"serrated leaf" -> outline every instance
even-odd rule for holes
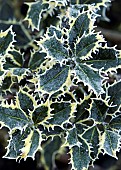
[[[26,129],[21,132],[20,130],[16,130],[10,135],[12,135],[7,148],[8,149],[6,154],[5,157],[6,158],[18,159],[19,158],[26,158],[27,156],[30,157],[34,158],[36,152],[40,146],[39,147],[40,143],[40,133],[36,130],[31,130],[28,126]]]
[[[10,55],[10,59],[12,59],[13,63],[14,63],[20,67],[24,66],[23,65],[23,61],[24,62],[23,56],[20,51],[14,50],[10,51],[9,50],[9,54],[12,54]]]
[[[95,122],[100,123],[104,123],[106,118],[107,112],[109,107],[106,105],[104,101],[100,100],[93,100],[92,105],[91,103],[90,114],[90,118],[92,118]]]
[[[81,142],[82,143],[80,147],[76,146],[72,147],[70,151],[71,157],[71,159],[72,169],[77,170],[83,170],[85,168],[87,169],[89,167],[90,159],[91,161],[89,154],[87,142],[86,144],[85,141],[81,139],[80,143]]]
[[[46,121],[46,120],[48,117],[48,107],[44,106],[45,105],[41,105],[37,107],[32,114],[32,119],[34,122],[35,126],[38,124],[42,124],[42,122]]]
[[[69,32],[69,43],[71,47],[72,45],[77,39],[77,37],[81,37],[84,33],[87,34],[89,33],[89,29],[92,29],[90,28],[89,27],[91,21],[90,20],[89,14],[86,12],[81,14],[75,19],[75,20],[71,26],[71,28]]]
[[[78,60],[80,59],[85,60],[91,56],[91,52],[96,50],[94,49],[98,47],[99,47],[98,42],[97,34],[88,34],[90,35],[85,35],[80,39],[79,40],[76,44],[75,47],[77,61]]]
[[[29,114],[29,111],[32,111],[34,108],[33,103],[34,105],[34,102],[31,97],[27,92],[20,91],[17,95],[18,96],[17,100],[18,98],[18,102],[21,109],[27,114]]]
[[[51,106],[51,107],[53,111],[51,112],[52,116],[52,117],[49,121],[48,119],[49,125],[59,126],[63,126],[64,123],[68,122],[71,114],[71,108],[72,110],[71,106],[72,107],[70,103],[66,103],[60,102],[62,103],[53,103]]]
[[[82,125],[83,126],[78,126],[78,128],[75,126],[67,132],[67,135],[66,142],[70,149],[71,159],[72,169],[78,170],[82,169],[81,170],[84,168],[87,168],[89,165],[90,159],[91,161],[90,154],[90,147],[84,139],[83,139],[81,134],[79,133],[84,130],[83,128],[84,126]],[[80,125],[82,124],[78,124]]]
[[[29,121],[25,114],[20,109],[16,108],[12,109],[13,108],[6,108],[1,106],[0,109],[0,122],[4,124],[6,124],[4,125],[11,129],[16,128],[21,129],[29,123]]]
[[[48,92],[56,91],[59,90],[62,85],[66,82],[69,72],[69,67],[67,66],[60,66],[60,64],[55,64],[57,65],[54,65],[51,69],[47,70],[44,74],[40,75],[39,80],[40,78],[40,88]]]
[[[82,136],[87,142],[88,143],[90,143],[92,147],[91,149],[94,160],[98,155],[99,153],[99,149],[100,145],[99,147],[100,139],[99,141],[100,137],[99,139],[100,134],[99,131],[96,126],[94,126],[86,130]]]
[[[81,81],[91,89],[93,90],[95,94],[99,94],[104,92],[103,88],[101,86],[101,78],[98,72],[98,71],[93,70],[92,68],[85,64],[78,64],[80,65],[76,67],[76,73],[80,80]]]
[[[19,156],[20,158],[21,150],[24,146],[24,142],[23,140],[29,135],[30,131],[30,129],[25,129],[27,130],[23,131],[23,136],[22,133],[20,130],[16,130],[11,134],[11,138],[9,142],[9,144],[7,148],[7,152],[5,156],[5,158],[8,158],[17,159]]]
[[[106,70],[110,68],[118,66],[118,57],[117,59],[118,52],[115,48],[111,48],[106,47],[102,48],[99,48],[99,51],[96,52],[92,54],[92,58],[85,62],[88,64],[92,64],[94,68],[101,69],[103,68],[103,70]]]
[[[105,153],[113,157],[117,158],[116,153],[119,149],[119,141],[120,137],[118,133],[108,130],[105,130],[105,131],[102,137],[103,143],[103,147],[102,148],[104,149],[104,153]]]
[[[61,62],[63,60],[67,58],[68,58],[68,53],[67,49],[63,46],[62,42],[59,40],[54,36],[52,37],[51,37],[43,42],[42,44],[47,52],[48,52],[50,56],[51,56],[56,60]]]
[[[111,107],[108,112],[109,114],[113,114],[117,109],[118,111],[118,109],[121,104],[121,81],[120,81],[118,82],[117,82],[110,86],[109,87],[107,90],[108,92],[108,96],[110,96],[110,104],[111,102],[114,107]]]
[[[31,53],[31,56],[28,66],[31,70],[36,70],[36,69],[41,67],[39,66],[43,63],[44,59],[45,61],[46,53],[43,53],[39,51],[33,51],[35,52]]]
[[[82,103],[78,104],[77,105],[76,112],[74,113],[75,117],[75,121],[74,122],[82,121],[86,119],[88,119],[89,115],[89,112],[86,110],[89,109],[90,105],[89,107],[89,99],[86,100],[86,98]]]
[[[38,150],[41,146],[40,145],[42,141],[43,140],[41,136],[41,132],[37,131],[39,130],[33,129],[35,130],[31,130],[31,132],[24,141],[25,141],[24,146],[21,150],[22,151],[21,155],[21,159],[22,158],[32,157],[34,160],[35,156],[35,155]]]
[[[9,49],[10,51],[10,47],[14,46],[12,44],[14,41],[14,33],[12,31],[12,27],[10,27],[10,28],[5,31],[6,32],[1,32],[0,35],[0,54],[3,55],[8,52]]]
[[[28,44],[29,46],[30,41],[32,41],[31,37],[28,32],[24,25],[20,22],[18,23],[17,21],[11,22],[13,21],[9,22],[11,21],[6,21],[4,24],[4,22],[0,20],[0,29],[4,31],[10,27],[12,24],[12,30],[16,33],[15,40],[16,40],[14,44],[20,48],[24,47],[23,48],[27,47]]]
[[[116,115],[118,116],[113,117],[110,122],[109,124],[109,128],[110,127],[114,130],[121,131],[121,115]]]
[[[26,18],[24,20],[29,22],[29,26],[33,27],[32,28],[33,31],[36,27],[37,30],[39,30],[39,26],[42,16],[41,16],[43,11],[47,10],[49,5],[50,4],[44,3],[42,2],[44,1],[35,1],[37,2],[26,3],[29,7]]]

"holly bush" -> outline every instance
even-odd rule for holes
[[[55,158],[60,155],[66,152],[70,155],[70,163],[73,170],[84,170],[93,164],[100,154],[107,154],[117,159],[116,153],[120,150],[121,128],[121,81],[118,77],[118,73],[121,68],[121,51],[116,49],[116,47],[108,47],[107,43],[101,33],[96,31],[96,22],[103,17],[105,20],[104,10],[110,4],[110,0],[38,0],[34,2],[25,3],[26,9],[26,16],[20,15],[20,11],[16,11],[15,4],[16,0],[12,1],[1,1],[0,18],[0,84],[0,126],[8,128],[9,137],[7,151],[4,158],[21,160],[19,159],[31,157],[35,160],[35,155],[38,150],[41,154],[41,162],[45,170],[52,169],[55,163]]]

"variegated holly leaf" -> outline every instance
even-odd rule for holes
[[[79,78],[79,80],[89,87],[89,90],[93,90],[95,94],[100,94],[104,92],[104,91],[101,84],[101,78],[98,71],[92,70],[94,69],[89,66],[85,64],[80,63],[76,68],[76,74]]]
[[[52,125],[52,127],[55,126],[59,126],[64,127],[62,126],[66,123],[69,123],[69,119],[71,118],[72,113],[74,109],[74,105],[69,103],[70,102],[64,102],[58,103],[59,102],[55,103],[52,103],[51,108],[52,109],[51,116],[52,118],[48,120],[50,128]]]
[[[40,146],[40,141],[42,140],[41,137],[40,132],[39,132],[36,130],[31,130],[29,127],[27,128],[26,129],[22,131],[18,130],[16,130],[10,134],[11,136],[11,140],[10,138],[9,144],[7,148],[7,152],[5,156],[5,158],[15,159],[22,158],[30,157],[34,158],[35,156],[36,151],[37,151]]]
[[[96,159],[97,158],[100,151],[99,152],[100,144],[99,146],[100,141],[100,137],[101,135],[97,127],[95,126],[91,126],[93,127],[89,128],[86,130],[85,131],[82,137],[87,141],[88,144],[89,142],[92,147],[91,149],[92,153],[91,152],[92,159]]]
[[[90,65],[91,64],[92,64],[94,68],[106,70],[118,66],[119,62],[118,63],[119,58],[118,60],[118,54],[119,52],[114,48],[104,47],[100,47],[102,48],[99,48],[97,52],[93,53],[92,54],[92,58],[91,58],[85,62]]]
[[[91,14],[90,16],[88,12],[83,12],[85,13],[82,13],[77,16],[76,17],[71,25],[71,27],[69,31],[69,43],[72,48],[73,43],[74,44],[75,43],[77,39],[82,37],[83,34],[89,34],[93,27],[92,26],[94,21],[92,20],[91,19]]]
[[[61,66],[60,64],[55,64],[52,68],[48,70],[44,73],[40,75],[39,76],[39,88],[48,92],[53,92],[59,90],[65,83],[69,75],[69,67],[64,65]]]
[[[110,130],[105,130],[104,134],[102,136],[102,140],[101,138],[102,142],[102,149],[105,151],[103,152],[115,158],[117,158],[116,154],[117,152],[118,150],[119,152],[120,139],[120,135],[117,133]]]
[[[91,55],[92,51],[96,52],[95,51],[95,48],[96,50],[99,46],[99,42],[101,41],[101,37],[99,41],[98,38],[99,40],[99,35],[95,34],[87,34],[89,35],[84,35],[83,37],[79,39],[75,45],[75,50],[77,61],[80,59],[80,60],[84,60],[88,59]],[[103,39],[102,40],[103,42]]]
[[[68,51],[63,45],[61,41],[63,41],[58,39],[54,36],[51,37],[48,38],[50,39],[46,39],[42,44],[45,50],[48,52],[49,56],[51,56],[56,60],[61,62],[62,61],[67,58],[68,58]]]
[[[109,124],[109,127],[116,131],[120,132],[121,130],[121,115],[120,114],[112,118]]]
[[[31,57],[29,61],[28,67],[32,70],[34,71],[38,69],[40,69],[41,65],[44,61],[46,56],[46,53],[43,53],[39,51],[35,51],[31,53]]]
[[[0,33],[0,55],[4,55],[7,54],[11,47],[12,49],[13,45],[14,39],[14,34],[12,30],[12,26],[5,31]]]
[[[88,110],[90,106],[89,103],[90,98],[86,97],[88,98],[84,97],[86,98],[81,102],[79,103],[81,104],[77,104],[77,107],[75,113],[74,111],[74,115],[75,119],[74,117],[74,122],[83,121],[87,119],[88,119],[89,115],[89,111]]]
[[[109,86],[109,88],[107,90],[108,96],[110,96],[110,103],[111,103],[113,107],[109,108],[109,109],[108,113],[111,114],[115,113],[118,109],[121,104],[121,81],[117,82]]]
[[[42,146],[41,157],[43,167],[47,170],[52,169],[54,169],[56,166],[55,161],[56,155],[59,151],[60,148],[62,144],[62,141],[60,137],[58,136],[56,136],[52,138],[49,138],[47,142]]]
[[[29,22],[29,26],[33,27],[32,28],[32,30],[36,29],[39,30],[39,27],[42,16],[42,13],[48,9],[49,4],[45,3],[42,3],[45,1],[41,0],[43,1],[38,1],[29,3],[25,3],[27,4],[29,8],[26,16],[24,20]]]
[[[46,123],[46,121],[49,117],[49,109],[46,105],[42,104],[42,105],[36,107],[33,112],[32,115],[32,119],[34,123],[35,126],[39,124],[43,124],[45,121]]]
[[[15,32],[16,35],[14,39],[15,39],[14,45],[15,44],[17,47],[21,48],[25,48],[29,46],[29,45],[33,45],[31,43],[32,40],[30,35],[28,31],[27,30],[27,29],[22,22],[17,22],[16,20],[12,21],[5,21],[5,22],[1,20],[0,21],[0,29],[4,31],[8,29],[9,29],[9,28],[12,24],[12,28],[13,32]],[[9,19],[9,16],[8,17]]]
[[[109,108],[105,102],[106,101],[100,100],[96,100],[96,99],[92,101],[90,111],[90,118],[92,119],[97,123],[103,123],[101,124],[105,123],[107,114]]]
[[[2,126],[6,126],[10,129],[16,128],[19,129],[23,129],[23,127],[25,127],[29,122],[29,120],[23,111],[18,108],[13,108],[13,109],[9,107],[9,108],[4,107],[6,106],[0,106],[0,123]]]
[[[61,38],[63,34],[62,35],[62,30],[61,29],[51,25],[47,30],[47,33],[49,37],[53,36],[55,34],[58,39],[62,39]]]
[[[6,60],[3,66],[5,70],[10,70],[12,68],[22,68],[23,66],[24,61],[23,54],[21,54],[21,52],[14,49],[15,50],[10,50],[8,55],[6,56],[5,60]]]
[[[35,101],[34,100],[30,94],[21,90],[20,90],[17,95],[17,100],[16,101],[20,108],[27,114],[29,114],[29,111],[32,111],[34,109],[34,105]]]
[[[85,168],[87,169],[89,166],[90,160],[91,160],[89,156],[88,149],[88,147],[84,140],[80,142],[83,142],[81,146],[80,147],[76,146],[72,147],[70,151],[71,157],[71,161],[70,161],[72,165],[72,168],[76,170],[80,170],[78,169],[83,170]]]
[[[84,126],[80,123],[79,126],[74,125],[72,129],[68,130],[66,140],[66,145],[69,146],[71,158],[70,161],[72,165],[72,169],[77,169],[75,170],[86,168],[88,167],[91,159],[90,156],[90,146],[86,141],[83,137],[82,139],[82,134],[81,134],[83,130]]]

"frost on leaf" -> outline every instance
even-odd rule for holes
[[[85,140],[81,137],[80,132],[80,128],[82,127],[77,126],[77,127],[75,126],[67,132],[67,141],[66,139],[67,145],[68,145],[70,149],[71,159],[72,168],[77,170],[79,169],[83,169],[85,167],[86,169],[89,165],[91,159],[90,156],[90,147]]]
[[[13,108],[7,108],[3,106],[0,106],[0,123],[2,123],[9,128],[12,129],[14,128],[23,129],[24,126],[29,123],[29,121],[27,117],[24,113],[24,112],[17,108],[11,109]]]
[[[89,155],[88,148],[88,146],[82,138],[80,141],[81,142],[81,146],[79,147],[80,146],[75,146],[71,148],[70,152],[71,156],[71,161],[70,161],[72,165],[72,168],[76,170],[80,170],[81,168],[81,170],[88,167],[91,159]]]
[[[60,61],[60,62],[68,57],[68,53],[67,49],[63,46],[62,42],[59,40],[54,36],[52,37],[51,37],[43,42],[42,44],[47,52],[48,52],[50,56],[52,56],[55,60]]]
[[[89,142],[92,148],[91,147],[92,154],[91,152],[92,159],[94,159],[98,157],[99,152],[99,148],[100,146],[99,147],[100,139],[100,134],[98,128],[96,126],[92,126],[92,127],[88,129],[84,132],[83,137],[87,142],[88,144]]]
[[[98,100],[93,100],[92,104],[91,102],[90,114],[90,118],[91,118],[97,123],[104,123],[107,115],[108,107],[105,103],[104,101]]]
[[[62,66],[59,64],[54,65],[51,69],[47,70],[43,75],[42,73],[39,77],[40,81],[40,89],[42,89],[48,92],[56,91],[60,89],[66,81],[68,77],[69,73],[69,67],[64,65]]]
[[[90,87],[88,88],[93,90],[95,94],[99,94],[104,92],[103,88],[101,86],[101,78],[98,72],[99,71],[96,71],[89,67],[88,65],[84,64],[79,64],[76,68],[76,73],[80,80],[80,81],[84,82],[84,84],[89,86]]]
[[[51,113],[52,117],[50,120],[48,120],[50,126],[61,126],[65,123],[67,122],[68,124],[71,112],[71,107],[72,107],[70,103],[66,103],[62,102],[60,103],[54,103],[51,105],[52,111]]]
[[[80,38],[84,33],[87,34],[90,32],[88,31],[92,28],[88,27],[91,25],[89,25],[91,21],[90,21],[91,19],[87,12],[80,14],[76,19],[75,17],[74,21],[71,26],[69,33],[69,42],[70,46],[76,41],[78,37]]]
[[[34,158],[35,156],[36,151],[38,150],[41,138],[40,134],[37,130],[33,130],[29,128],[27,128],[21,132],[20,130],[16,130],[12,132],[10,141],[9,140],[9,144],[7,148],[7,154],[6,152],[5,158],[10,158],[14,159],[30,157]]]
[[[98,51],[94,53],[92,53],[92,58],[91,58],[87,61],[85,62],[88,64],[92,64],[94,68],[100,69],[107,70],[110,68],[118,66],[118,59],[117,54],[118,56],[118,51],[114,48],[104,47],[100,47]]]
[[[48,113],[49,115],[48,111],[48,107],[43,105],[39,105],[41,106],[36,107],[33,112],[32,115],[32,119],[35,125],[35,126],[39,124],[43,124],[41,123],[46,122],[46,118],[47,120],[49,116]]]
[[[108,130],[105,130],[105,131],[102,137],[103,142],[102,149],[105,151],[103,152],[113,157],[117,158],[116,153],[118,150],[119,152],[119,146],[120,142],[119,141],[120,137],[118,133]]]
[[[38,1],[31,3],[27,3],[27,4],[29,7],[27,15],[25,19],[23,20],[27,20],[29,22],[29,26],[33,27],[32,28],[33,31],[36,27],[37,30],[39,30],[39,26],[42,16],[41,16],[43,11],[47,10],[48,6],[48,4],[47,3],[43,3],[43,1]]]

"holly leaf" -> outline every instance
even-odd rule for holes
[[[31,130],[28,126],[26,129],[21,132],[20,130],[16,130],[11,134],[11,138],[9,142],[9,144],[7,148],[7,152],[5,156],[3,157],[7,158],[14,159],[30,157],[34,158],[35,156],[36,151],[37,151],[40,146],[39,147],[40,143],[40,133],[36,130]]]
[[[92,155],[92,159],[96,159],[97,158],[100,151],[99,152],[100,144],[99,146],[100,140],[100,133],[97,127],[96,126],[92,126],[92,127],[86,130],[82,136],[87,142],[88,144],[89,142],[92,147],[91,150],[92,152],[91,157]]]
[[[63,127],[64,123],[69,123],[69,118],[71,117],[71,113],[73,109],[74,111],[73,107],[75,107],[69,103],[63,102],[59,103],[52,103],[51,108],[52,109],[51,116],[52,117],[49,121],[48,119],[49,125],[50,126],[59,126]]]
[[[27,114],[30,114],[28,113],[34,109],[33,103],[34,105],[34,100],[31,95],[28,94],[30,93],[25,92],[21,90],[20,90],[17,95],[17,101],[21,109]]]
[[[97,52],[93,53],[92,54],[92,58],[91,58],[85,62],[90,65],[91,64],[92,64],[94,68],[106,70],[118,66],[118,56],[117,58],[118,54],[118,51],[114,48],[105,47],[101,47]]]
[[[12,108],[14,109],[10,108],[7,108],[3,106],[0,106],[0,123],[5,126],[6,126],[10,129],[16,128],[19,129],[23,129],[29,122],[28,118],[27,117],[24,112],[17,108]]]
[[[24,20],[27,21],[28,21],[30,27],[31,25],[33,31],[35,29],[39,30],[39,27],[42,16],[42,13],[48,9],[49,4],[45,3],[42,2],[44,1],[35,1],[37,2],[25,3],[27,4],[29,8],[28,9],[27,14]]]
[[[51,56],[56,60],[61,62],[62,61],[67,58],[68,58],[68,51],[67,50],[63,45],[61,41],[62,40],[57,39],[55,36],[51,36],[53,37],[50,37],[43,42],[42,44],[45,49],[49,54]]]
[[[101,78],[98,72],[99,71],[92,70],[94,69],[89,66],[85,64],[81,64],[81,63],[75,68],[76,72],[76,73],[80,80],[81,81],[90,88],[89,89],[89,90],[93,90],[95,94],[98,94],[96,95],[103,93],[104,91],[102,87],[101,86]]]
[[[40,75],[39,77],[40,81],[39,80],[40,85],[40,89],[42,89],[48,92],[56,91],[60,89],[60,87],[62,87],[66,81],[68,77],[69,73],[69,67],[64,65],[60,66],[60,64],[57,64],[55,65],[50,69],[45,72],[45,73]]]
[[[103,143],[102,147],[104,151],[104,153],[108,154],[108,155],[113,157],[116,158],[118,157],[116,155],[117,151],[119,151],[119,147],[120,141],[119,143],[120,135],[117,133],[106,129],[103,135],[102,136]]]
[[[32,114],[32,119],[35,125],[35,126],[39,124],[43,124],[43,122],[46,122],[47,118],[48,120],[49,114],[48,107],[44,105],[41,105],[37,106],[34,110]]]
[[[107,90],[108,96],[110,96],[110,103],[111,103],[113,107],[109,108],[109,109],[108,113],[111,114],[115,113],[117,111],[121,104],[121,87],[120,89],[121,85],[121,81],[120,81],[118,82],[117,82],[109,86],[109,88]]]
[[[34,71],[40,68],[42,63],[44,62],[46,55],[46,53],[43,53],[39,51],[35,51],[31,53],[31,57],[29,61],[28,67],[32,70]]]
[[[73,42],[76,42],[77,38],[81,38],[84,33],[87,34],[90,32],[88,31],[92,28],[90,26],[91,18],[88,12],[86,12],[79,14],[78,17],[76,17],[71,25],[71,27],[69,33],[69,43],[71,47],[73,47],[71,46],[75,43]]]
[[[110,122],[109,125],[109,127],[116,131],[120,132],[121,130],[121,115],[116,115],[118,116],[113,117]]]
[[[12,27],[9,28],[5,31],[0,33],[0,54],[3,55],[7,54],[11,47],[12,49],[13,45],[14,39],[14,34],[12,30]]]
[[[98,100],[94,99],[92,102],[90,110],[90,116],[89,117],[95,121],[97,123],[104,123],[107,115],[107,112],[109,108],[103,100]]]

